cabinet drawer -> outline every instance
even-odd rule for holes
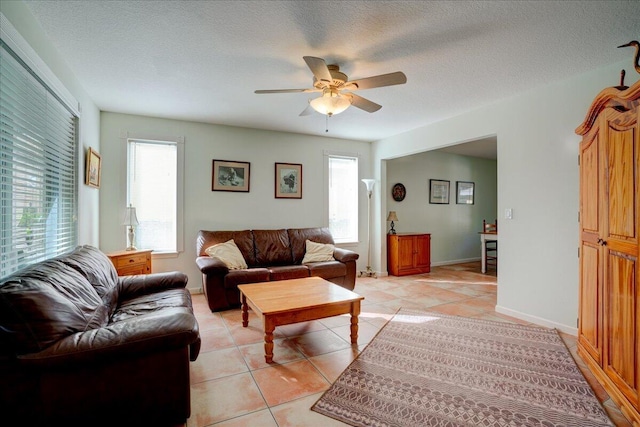
[[[142,265],[138,265],[123,267],[117,269],[119,277],[120,276],[135,275],[144,274],[148,274],[149,272],[147,271],[146,264]]]
[[[115,265],[117,269],[124,268],[128,266],[141,265],[146,265],[147,261],[147,254],[133,254],[130,256],[122,256],[115,258]]]

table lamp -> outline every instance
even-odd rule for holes
[[[398,219],[397,215],[395,211],[389,211],[388,218],[387,216],[387,221],[391,221],[389,234],[395,235],[396,233],[395,229],[394,228],[394,221],[398,221]]]
[[[130,204],[126,209],[123,224],[128,227],[128,246],[125,250],[129,251],[138,250],[135,246],[135,235],[134,226],[139,224],[136,213],[136,208]]]

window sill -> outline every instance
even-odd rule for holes
[[[353,248],[357,248],[359,246],[359,242],[342,242],[340,243],[335,243],[335,246],[342,248],[349,249]]]
[[[167,259],[176,258],[179,256],[179,252],[166,251],[160,252],[153,251],[152,254],[152,259]]]

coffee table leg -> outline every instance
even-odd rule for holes
[[[360,313],[360,300],[352,303],[351,308],[351,344],[357,344],[358,334],[358,317]]]
[[[265,342],[264,346],[265,350],[265,357],[266,363],[272,363],[273,359],[273,349],[274,345],[273,340],[273,334],[275,327],[272,322],[269,318],[264,318],[265,330]]]
[[[246,300],[246,296],[243,294],[241,294],[242,308],[242,323],[243,327],[247,327],[248,325],[248,305]]]

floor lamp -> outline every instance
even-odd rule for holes
[[[375,181],[374,179],[362,179],[362,181],[366,186],[368,194],[368,216],[367,214],[368,222],[368,253],[366,271],[359,271],[359,277],[372,277],[377,278],[376,274],[371,268],[371,250],[370,233],[371,211],[371,200],[372,192],[374,187]]]

